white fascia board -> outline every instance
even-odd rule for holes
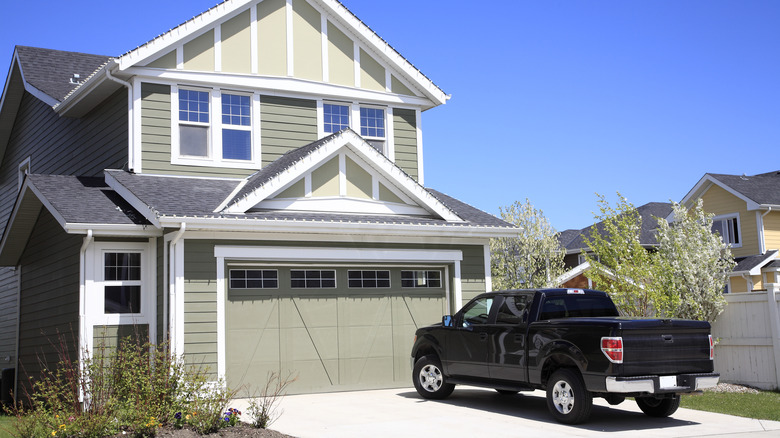
[[[413,82],[419,84],[419,88],[438,105],[444,104],[451,96],[447,95],[428,78],[424,75],[385,41],[347,9],[344,5],[336,0],[316,0],[326,11],[341,20],[356,32],[361,41],[368,44],[370,49],[381,56],[386,62],[404,74]]]
[[[369,199],[332,197],[289,199],[270,199],[262,201],[256,205],[260,208],[265,208],[274,210],[297,211],[315,211],[345,213],[353,213],[386,215],[399,214],[417,216],[427,216],[430,212],[417,206],[371,200]]]
[[[234,12],[251,3],[260,3],[256,0],[227,0],[161,35],[137,48],[122,55],[118,58],[118,62],[120,70],[125,70],[132,66],[143,62],[157,55],[162,51],[188,37],[205,29]]]
[[[685,196],[680,203],[690,209],[693,201],[701,197],[712,185],[716,185],[739,199],[743,200],[746,204],[746,208],[748,211],[760,209],[760,205],[709,174],[705,174],[689,192]],[[666,217],[668,222],[673,221],[673,213]]]
[[[377,91],[290,77],[258,76],[260,75],[175,70],[140,67],[131,67],[124,72],[139,77],[146,82],[166,83],[173,84],[185,83],[189,85],[201,85],[206,87],[239,88],[256,91],[269,96],[285,95],[281,93],[294,93],[300,95],[310,96],[314,99],[329,99],[342,100],[347,99],[369,103],[429,108],[436,105],[430,99],[422,97],[393,94],[382,91]]]
[[[350,222],[318,222],[302,220],[298,221],[288,220],[263,220],[247,218],[221,218],[163,217],[160,221],[161,228],[175,228],[180,226],[182,222],[186,222],[188,230],[213,231],[295,233],[312,234],[351,235],[360,234],[382,236],[423,236],[491,238],[498,237],[516,237],[519,230],[511,228],[464,226],[442,226],[403,224],[368,223]]]
[[[75,107],[94,90],[107,80],[106,71],[116,65],[116,61],[111,59],[87,78],[60,102],[52,106],[59,115],[66,115],[68,111]]]
[[[585,262],[581,264],[564,273],[560,276],[555,279],[556,284],[560,285],[584,273],[590,266],[589,262]]]
[[[762,268],[771,262],[774,261],[778,253],[778,250],[774,250],[767,252],[764,260],[756,266],[746,272],[750,275],[761,275]]]
[[[216,245],[214,249],[215,257],[251,260],[295,261],[307,261],[318,262],[322,261],[335,262],[399,262],[422,263],[463,261],[462,251],[458,250],[405,249],[341,248],[284,247],[274,246],[242,246]]]
[[[310,234],[302,233],[298,230],[294,232],[262,231],[196,231],[184,232],[184,239],[246,241],[255,241],[302,242],[298,245],[309,245],[313,242],[340,244],[347,242],[352,246],[356,243],[373,244],[410,244],[407,236],[369,235],[361,235],[351,234],[345,238],[345,235],[321,234]],[[412,244],[459,245],[466,245],[483,246],[489,244],[489,238],[481,237],[425,236],[420,236]]]
[[[110,187],[121,197],[140,213],[156,228],[160,228],[160,222],[154,209],[152,208],[141,200],[133,193],[119,182],[109,173],[105,171],[105,182]]]

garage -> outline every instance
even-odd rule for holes
[[[296,373],[298,377],[289,393],[303,393],[376,388],[398,387],[409,383],[409,353],[416,328],[438,322],[446,310],[444,266],[362,266],[332,265],[280,266],[268,264],[227,263],[228,282],[226,306],[226,379],[230,388],[246,388],[254,393],[265,383],[269,372]]]

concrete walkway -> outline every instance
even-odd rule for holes
[[[270,428],[300,438],[350,438],[381,437],[396,438],[409,436],[466,437],[589,437],[606,435],[610,437],[727,437],[731,438],[756,437],[763,438],[780,437],[780,422],[757,420],[680,408],[672,417],[659,419],[645,416],[631,399],[617,406],[610,406],[602,399],[595,399],[591,418],[587,423],[576,426],[561,425],[553,420],[547,410],[543,391],[528,392],[513,396],[502,396],[492,390],[459,386],[449,398],[443,401],[428,401],[420,398],[413,388],[288,396],[281,403],[282,415]],[[241,399],[236,405],[245,411],[247,401]]]

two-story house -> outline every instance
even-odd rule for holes
[[[292,393],[408,385],[409,352],[415,327],[433,323],[471,297],[491,288],[489,238],[516,235],[515,227],[424,185],[422,113],[448,101],[445,93],[336,0],[228,0],[118,58],[17,46],[0,104],[0,249],[0,300],[0,357],[17,370],[17,383],[38,371],[38,359],[56,360],[50,340],[60,333],[73,340],[71,351],[87,351],[138,330],[156,341],[169,339],[174,351],[191,363],[205,364],[232,388],[263,383],[269,371],[300,373]]]
[[[732,253],[737,263],[731,273],[727,292],[747,292],[765,289],[764,283],[774,283],[779,281],[780,262],[777,258],[780,247],[780,172],[776,171],[752,176],[742,175],[705,174],[680,202],[689,208],[701,198],[704,211],[715,215],[713,219],[713,232],[718,232],[724,241],[730,245]]]

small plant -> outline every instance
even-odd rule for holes
[[[240,417],[241,413],[238,409],[230,408],[224,413],[223,419],[225,423],[224,426],[230,427],[238,425],[240,422]]]
[[[250,397],[249,404],[248,413],[252,419],[252,425],[257,428],[267,429],[282,413],[279,409],[279,404],[286,394],[286,390],[293,382],[297,380],[297,376],[290,372],[283,379],[280,374],[269,372],[265,386],[261,390],[259,397]]]

